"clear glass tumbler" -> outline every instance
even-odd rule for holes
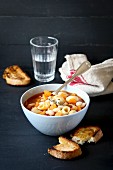
[[[30,40],[31,50],[33,64],[34,74],[35,79],[41,82],[48,82],[53,80],[55,76],[56,63],[58,47],[58,40],[56,38],[47,36],[38,36],[40,37],[35,37]]]

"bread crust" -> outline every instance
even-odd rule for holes
[[[7,84],[15,86],[19,86],[28,85],[30,83],[31,79],[18,65],[12,65],[14,66],[10,66],[5,69],[3,75],[3,79],[5,79]]]
[[[51,148],[48,148],[48,153],[56,158],[63,159],[72,159],[81,155],[82,153],[80,146],[76,143],[64,137],[59,137],[59,143],[61,144],[56,145]]]
[[[83,144],[86,142],[90,143],[91,142],[95,142],[95,143],[101,139],[103,135],[103,133],[101,129],[97,126],[88,126],[86,127],[81,127],[74,131],[73,135],[72,133],[71,136],[73,141],[77,142],[77,143],[82,145]]]
[[[101,129],[99,129],[98,132],[97,131],[94,137],[94,141],[95,143],[99,141],[103,135],[103,133]]]

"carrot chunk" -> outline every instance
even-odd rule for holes
[[[46,90],[44,90],[44,95],[47,97],[51,96],[52,93],[50,91]]]

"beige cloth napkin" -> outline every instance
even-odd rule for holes
[[[75,86],[85,91],[90,95],[88,96],[94,96],[103,95],[111,93],[113,93],[113,81],[112,83],[113,75],[113,58],[109,59],[104,61],[104,62],[94,65],[92,65],[90,69],[81,75],[75,78],[69,85],[71,86]],[[87,60],[87,56],[83,54],[74,54],[70,55],[67,55],[65,56],[66,60],[62,65],[61,69],[60,67],[59,70],[59,71],[61,75],[62,80],[65,81],[69,79],[76,71],[80,64]]]

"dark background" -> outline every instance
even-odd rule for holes
[[[29,40],[33,37],[40,35],[44,35],[55,36],[59,41],[59,50],[57,63],[57,67],[60,67],[64,60],[64,56],[67,54],[78,53],[85,53],[88,57],[89,60],[93,63],[98,63],[104,61],[104,60],[113,56],[113,0],[0,0],[0,56],[1,60],[0,63],[0,67],[6,68],[8,62],[11,66],[13,64],[17,64],[26,68],[31,67],[32,64],[30,51]],[[6,62],[3,61],[5,57]]]
[[[40,35],[44,35],[55,36],[59,41],[59,49],[58,54],[56,75],[54,83],[63,83],[59,75],[58,69],[65,60],[64,58],[65,54],[82,53],[86,54],[91,63],[94,64],[102,62],[107,59],[113,57],[113,0],[0,0],[0,170],[84,170],[113,170],[113,94],[91,98],[90,106],[88,111],[80,126],[87,125],[97,125],[102,128],[104,135],[102,139],[96,144],[85,145],[82,149],[83,153],[82,157],[69,161],[59,160],[52,157],[47,153],[47,148],[57,144],[59,139],[55,137],[46,136],[37,131],[28,121],[24,115],[20,106],[20,98],[23,93],[30,88],[40,84],[40,83],[33,78],[33,73],[31,55],[29,42],[31,38]],[[30,75],[33,80],[31,84],[25,87],[14,87],[6,84],[2,77],[3,72],[6,67],[14,64],[18,64]]]

